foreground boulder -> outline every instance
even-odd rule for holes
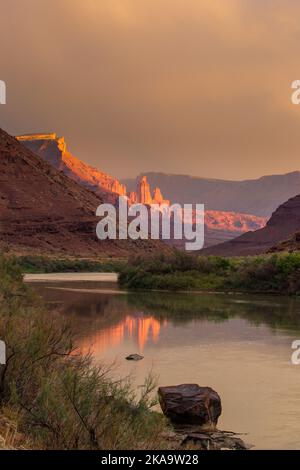
[[[160,387],[158,390],[158,394],[160,405],[164,414],[173,424],[187,424],[205,426],[215,428],[222,410],[220,397],[216,391],[209,387],[201,387],[196,384],[183,384],[175,386]]]

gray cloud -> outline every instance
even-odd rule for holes
[[[54,131],[65,136],[73,153],[90,163],[119,177],[132,176],[142,171],[154,170],[203,176],[239,179],[299,169],[298,146],[299,138],[300,108],[290,104],[291,82],[300,77],[297,46],[300,39],[299,17],[300,4],[290,0],[165,0],[24,0],[1,0],[0,59],[0,79],[7,81],[8,105],[0,107],[1,127],[12,133]]]

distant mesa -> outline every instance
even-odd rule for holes
[[[22,141],[42,140],[57,140],[58,138],[56,133],[41,133],[39,134],[27,134],[16,136],[17,140]]]

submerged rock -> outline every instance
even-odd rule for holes
[[[138,354],[130,354],[130,355],[126,357],[126,360],[138,361],[143,359],[145,357]]]
[[[165,416],[169,418],[171,422],[177,424],[177,423],[206,426],[213,428],[215,427],[222,410],[220,397],[216,391],[209,387],[201,387],[196,384],[183,384],[175,386],[160,387],[158,390],[158,394],[160,405]]]

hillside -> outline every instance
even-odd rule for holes
[[[246,233],[234,239],[222,244],[202,250],[201,254],[209,255],[232,256],[252,255],[266,252],[273,248],[273,251],[277,251],[273,247],[277,245],[287,247],[284,249],[289,249],[289,244],[280,244],[292,236],[291,245],[295,233],[300,230],[300,195],[297,195],[279,206],[277,210],[272,215],[265,227],[256,231]]]
[[[44,134],[33,134],[21,135],[16,137],[21,143],[67,176],[83,186],[93,191],[107,201],[115,202],[118,195],[128,195],[130,203],[157,204],[169,204],[169,200],[165,198],[159,186],[155,184],[156,181],[149,182],[147,176],[141,175],[135,180],[130,182],[129,189],[117,179],[100,170],[92,167],[76,157],[69,151],[64,137],[58,137],[56,133]],[[212,211],[206,211],[205,218],[206,229],[205,246],[209,246],[229,240],[250,230],[255,230],[264,226],[266,222],[266,218],[251,215],[219,210]],[[172,241],[171,244],[181,248],[185,242]],[[190,190],[186,187],[184,187],[185,192]]]
[[[49,134],[33,134],[16,136],[17,140],[34,153],[63,173],[70,178],[89,189],[94,191],[97,195],[102,196],[107,200],[115,201],[116,195],[126,195],[126,187],[117,180],[108,174],[85,163],[73,155],[68,149],[64,137],[59,137],[54,133]]]
[[[93,191],[99,196],[104,198],[106,202],[110,202],[115,203],[118,196],[124,196],[128,195],[130,202],[134,203],[139,202],[146,204],[157,203],[169,203],[163,196],[159,187],[155,187],[152,192],[146,177],[142,176],[138,179],[131,191],[127,194],[126,186],[114,177],[97,168],[93,167],[76,157],[69,151],[64,137],[60,137],[55,133],[44,133],[40,134],[28,134],[16,136],[16,139],[27,148],[70,178],[79,184]]]
[[[158,242],[146,241],[137,242],[112,240],[102,241],[97,240],[95,233],[96,223],[95,211],[98,205],[103,201],[103,197],[98,196],[70,179],[61,172],[57,170],[22,145],[14,138],[0,129],[0,247],[17,252],[32,252],[60,254],[79,256],[97,256],[101,257],[114,256],[127,256],[134,252],[155,250]]]

